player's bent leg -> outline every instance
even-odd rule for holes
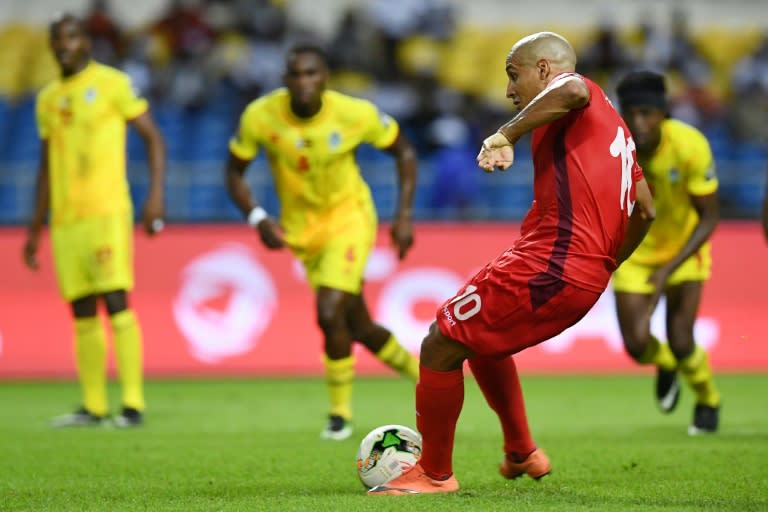
[[[543,451],[538,449],[530,433],[525,410],[524,399],[518,376],[515,362],[512,356],[500,358],[481,356],[475,356],[467,360],[479,386],[491,408],[497,413],[502,427],[505,457],[499,468],[501,474],[507,478],[516,478],[524,474],[538,480],[552,471],[550,461]]]
[[[362,295],[358,294],[350,297],[346,314],[347,322],[353,340],[359,341],[382,362],[392,369],[401,374],[409,377],[415,381],[418,379],[418,359],[404,347],[400,344],[396,337],[386,328],[373,322]]]
[[[668,344],[662,343],[650,333],[650,322],[651,294],[646,294],[622,292],[616,291],[616,307],[618,319],[626,352],[639,364],[652,364],[656,366],[655,396],[657,405],[662,412],[668,413],[674,410],[679,400],[680,390],[677,374],[677,361]]]
[[[693,420],[689,428],[689,434],[710,433],[717,431],[719,424],[719,411],[721,403],[721,397],[715,383],[708,355],[700,346],[695,344],[693,336],[693,328],[700,301],[702,289],[702,281],[685,281],[669,288],[668,296],[667,329],[669,333],[671,347],[680,361],[680,371],[696,396]]]

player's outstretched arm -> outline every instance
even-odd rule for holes
[[[619,265],[628,258],[641,242],[647,233],[654,219],[656,214],[651,192],[645,179],[636,183],[636,200],[634,208],[630,217],[624,239],[617,253],[616,257],[617,265]]]
[[[149,110],[131,121],[131,123],[143,140],[145,145],[150,174],[150,183],[148,195],[142,211],[142,221],[145,232],[150,235],[154,235],[164,228],[164,191],[166,156],[166,148],[164,139],[156,123],[149,112]]]
[[[36,182],[36,189],[33,214],[28,224],[27,237],[23,249],[23,258],[26,264],[30,269],[36,270],[40,267],[37,258],[40,232],[45,222],[49,207],[49,182],[48,159],[48,140],[44,138],[41,142],[38,172]]]
[[[251,226],[257,229],[263,244],[269,249],[280,249],[286,245],[279,225],[253,198],[244,174],[251,161],[239,158],[230,152],[225,169],[225,175],[226,187],[230,197]]]
[[[395,157],[398,175],[398,202],[391,229],[392,243],[397,247],[399,259],[403,259],[413,244],[412,207],[417,175],[417,157],[415,149],[407,138],[400,132],[395,142],[386,150]]]

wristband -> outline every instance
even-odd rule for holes
[[[250,211],[247,218],[247,223],[253,227],[257,227],[260,222],[268,217],[268,214],[265,209],[260,206],[257,206]]]

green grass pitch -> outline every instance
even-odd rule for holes
[[[719,435],[690,438],[686,433],[693,405],[691,393],[686,389],[676,412],[665,416],[656,411],[652,396],[652,376],[523,376],[529,419],[536,439],[552,458],[554,473],[538,483],[527,478],[506,482],[495,471],[502,452],[498,421],[485,403],[473,379],[467,378],[465,406],[457,429],[454,468],[463,489],[451,496],[367,497],[357,478],[354,461],[358,442],[367,431],[386,422],[414,426],[412,383],[396,378],[359,378],[354,391],[356,434],[345,442],[320,441],[318,435],[325,420],[326,402],[324,385],[320,379],[286,379],[151,381],[146,385],[149,404],[146,426],[126,432],[99,428],[53,431],[46,426],[49,418],[76,406],[77,390],[75,383],[1,383],[0,396],[0,511],[313,511],[561,511],[768,511],[768,375],[718,375],[724,401]],[[114,404],[118,390],[111,389]]]

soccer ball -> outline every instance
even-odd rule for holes
[[[378,427],[369,432],[362,440],[357,453],[357,467],[359,478],[368,489],[385,483],[399,476],[411,468],[419,459],[421,455],[421,437],[419,433],[407,426],[392,424]]]

